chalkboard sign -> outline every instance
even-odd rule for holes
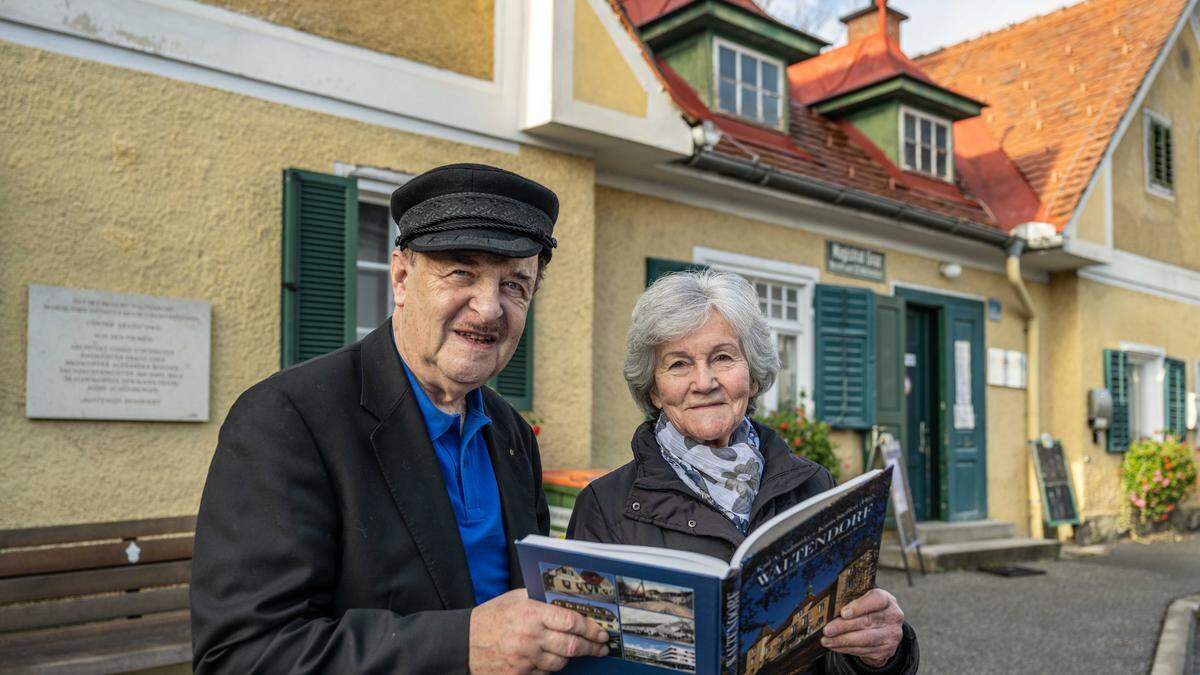
[[[885,465],[894,469],[891,496],[897,530],[903,550],[907,552],[920,545],[905,470],[905,463],[900,443],[887,434],[882,446],[882,453]]]
[[[1076,505],[1073,486],[1060,441],[1055,440],[1051,443],[1036,441],[1031,442],[1031,450],[1034,454],[1036,471],[1041,489],[1043,508],[1043,518],[1047,525],[1052,526],[1067,524],[1077,525],[1080,521]]]

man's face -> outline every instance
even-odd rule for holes
[[[409,367],[426,388],[453,398],[483,384],[503,369],[515,351],[533,295],[538,265],[537,255],[518,259],[471,251],[424,253],[393,251],[391,265],[391,275],[396,311],[393,321],[399,348]]]

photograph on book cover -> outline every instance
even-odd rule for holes
[[[618,607],[613,604],[580,598],[551,592],[546,594],[546,603],[565,608],[579,613],[595,622],[607,631],[609,637],[608,646],[611,654],[621,654],[622,644]]]
[[[540,561],[539,566],[546,602],[576,611],[594,620],[609,633],[610,657],[691,673],[696,671],[695,589],[688,587],[629,576],[622,576],[590,567]]]
[[[815,529],[805,528],[806,535],[781,538],[747,560],[742,571],[739,613],[739,671],[747,675],[772,675],[802,671],[825,651],[819,644],[821,630],[851,601],[873,587],[878,558],[878,545],[887,504],[889,479],[872,482],[870,492],[835,502],[812,519]]]

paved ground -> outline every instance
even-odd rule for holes
[[[1146,673],[1150,667],[1165,612],[1172,599],[1200,592],[1200,535],[1166,536],[1148,544],[1125,541],[1114,546],[1108,555],[1027,564],[1046,571],[1046,575],[1006,578],[973,571],[914,576],[915,587],[907,588],[903,572],[880,570],[878,584],[894,594],[920,637],[921,673],[1049,673],[1059,675],[1102,673]]]

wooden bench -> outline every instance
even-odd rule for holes
[[[176,517],[0,531],[0,672],[29,672],[114,673],[191,662],[188,596],[195,517]]]

